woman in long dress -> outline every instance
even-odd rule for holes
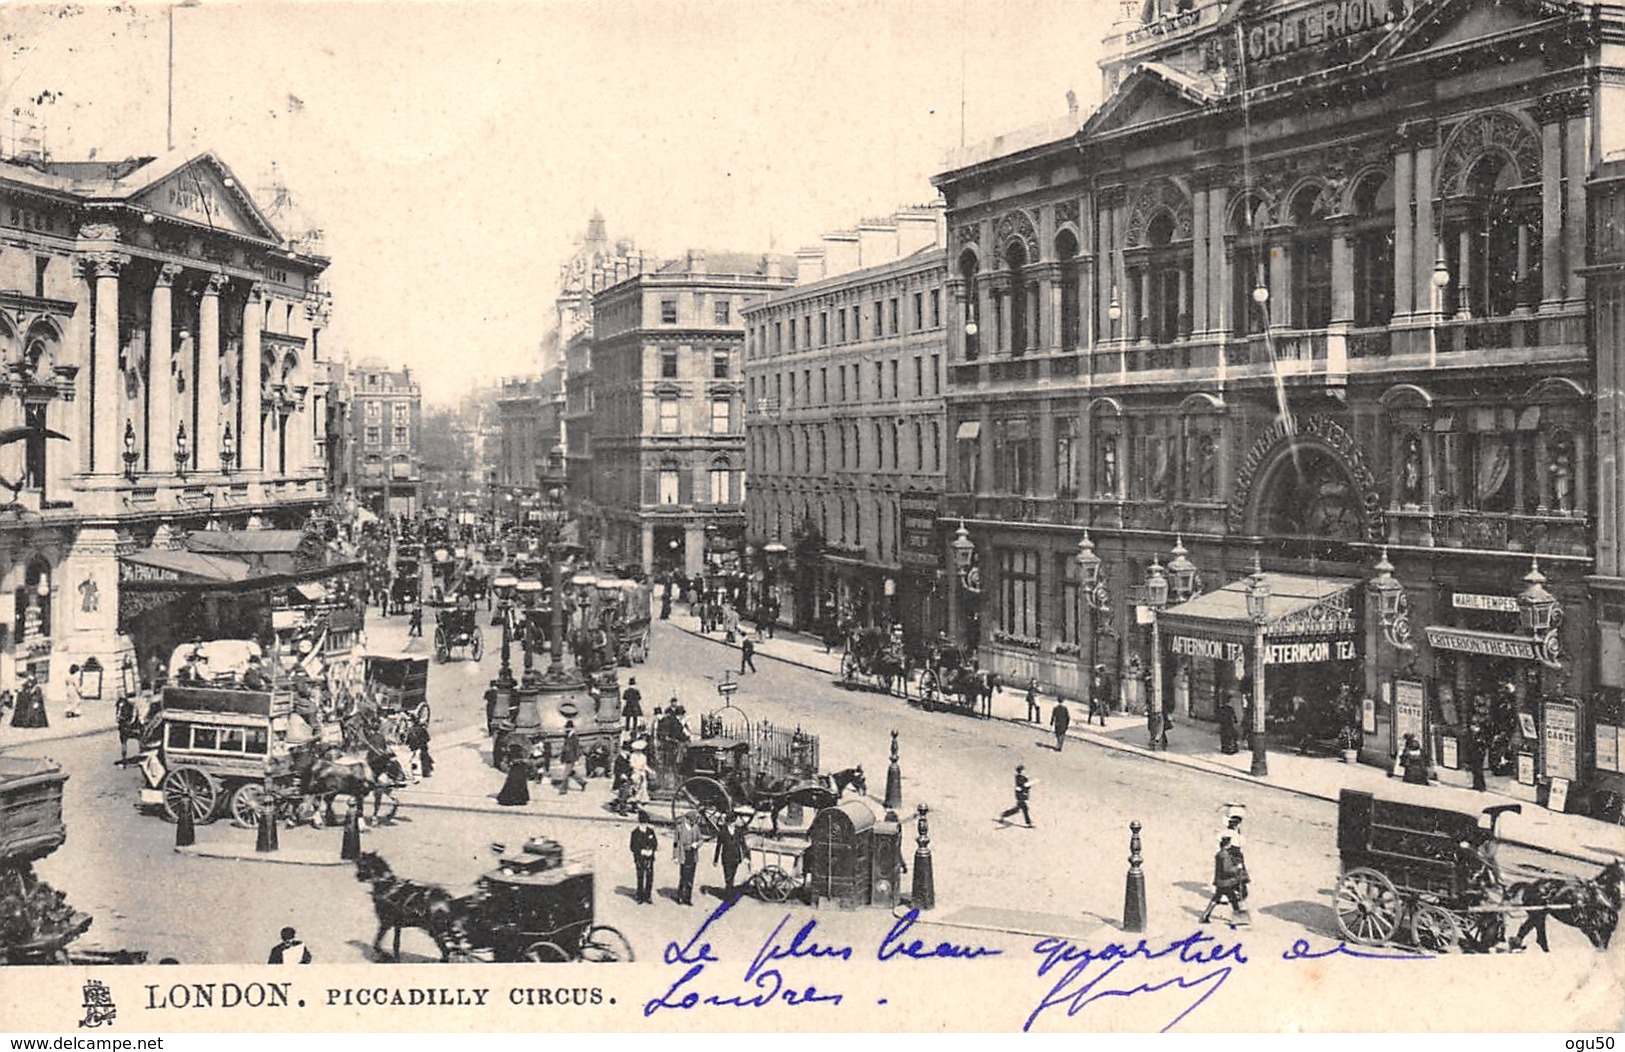
[[[43,694],[34,678],[30,674],[18,694],[11,724],[14,728],[48,728],[48,721],[45,710]]]

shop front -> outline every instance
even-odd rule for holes
[[[1267,731],[1275,744],[1288,747],[1319,746],[1335,752],[1344,727],[1358,726],[1362,652],[1360,581],[1262,572],[1264,590],[1248,597],[1258,582],[1245,578],[1155,614],[1160,643],[1154,656],[1153,683],[1165,712],[1213,722],[1227,706],[1240,729],[1252,726],[1251,707],[1255,696],[1263,696]]]

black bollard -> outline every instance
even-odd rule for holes
[[[276,821],[274,797],[268,791],[259,808],[256,847],[256,852],[265,853],[273,853],[279,850],[279,834]]]
[[[1145,881],[1142,864],[1140,831],[1142,827],[1140,822],[1133,820],[1130,824],[1131,833],[1129,867],[1126,879],[1125,895],[1122,927],[1125,932],[1141,933],[1145,931],[1147,908]]]
[[[917,806],[918,839],[914,862],[911,904],[914,909],[925,911],[933,909],[935,904],[934,879],[932,858],[929,846],[928,825],[928,807],[924,803]]]
[[[899,761],[898,731],[894,730],[891,733],[891,750],[883,805],[886,809],[895,810],[901,807],[902,796],[901,791],[901,775]]]
[[[358,860],[361,854],[360,832],[360,809],[358,805],[351,810],[346,822],[343,837],[341,853],[341,860],[351,861]]]
[[[184,800],[177,816],[175,842],[175,848],[186,847],[196,844],[195,823],[190,800]]]

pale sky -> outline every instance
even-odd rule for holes
[[[248,186],[262,187],[274,163],[300,206],[325,230],[334,325],[323,346],[412,366],[430,403],[449,403],[476,383],[524,371],[551,318],[557,271],[596,206],[613,238],[632,237],[650,255],[678,254],[687,248],[792,251],[831,229],[935,196],[929,180],[961,137],[962,81],[965,136],[970,143],[1064,114],[1069,87],[1087,109],[1100,97],[1099,45],[1115,5],[1097,0],[666,0],[482,2],[205,0],[175,10],[175,143],[214,148]],[[39,110],[55,160],[163,153],[168,8],[156,3],[43,5],[0,5],[0,117],[47,89],[61,96]]]

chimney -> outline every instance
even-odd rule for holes
[[[860,223],[858,230],[858,267],[868,267],[893,261],[898,258],[898,245],[897,228],[892,225],[875,222]]]
[[[761,269],[768,278],[775,279],[782,278],[782,264],[776,255],[769,253],[762,256]]]
[[[691,249],[687,253],[687,273],[692,274],[702,275],[707,273],[706,253],[702,250]]]
[[[858,268],[859,246],[859,237],[855,231],[836,231],[823,236],[825,268],[824,276],[831,277],[851,272]]]
[[[939,243],[939,210],[910,209],[898,213],[894,218],[897,225],[898,250],[900,257],[905,257],[915,252]]]
[[[804,284],[820,280],[827,275],[827,259],[823,249],[818,247],[804,247],[796,250],[797,268],[797,284]]]

